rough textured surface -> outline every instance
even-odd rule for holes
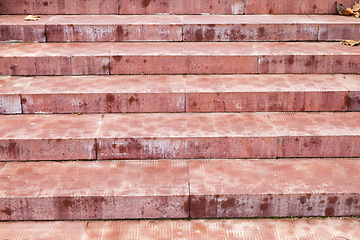
[[[79,222],[81,221],[73,222],[61,222],[4,222],[0,223],[0,234],[3,239],[11,240],[15,239],[32,240],[74,240],[84,239],[85,234],[86,232],[87,222]]]
[[[59,0],[55,1],[47,0],[2,0],[0,4],[0,13],[3,14],[118,14],[118,0],[79,0],[75,1],[71,0]]]
[[[43,240],[48,239],[52,240],[63,239],[105,240],[106,239],[116,240],[121,239],[127,240],[142,239],[199,239],[203,240],[212,238],[217,239],[227,238],[268,240],[269,239],[322,239],[344,239],[359,240],[360,230],[359,218],[328,218],[322,219],[316,218],[298,219],[294,218],[292,219],[260,219],[202,220],[168,220],[156,221],[152,220],[132,221],[125,221],[73,222],[20,222],[0,223],[0,234],[6,239],[14,239],[17,237],[28,240]],[[84,227],[88,224],[87,228]]]
[[[274,129],[265,114],[245,114],[235,114],[142,114],[120,115],[106,115],[99,131],[97,143],[98,159],[153,159],[206,158],[274,158],[276,155],[276,138]]]
[[[45,76],[23,78],[15,77],[0,77],[0,112],[5,114],[18,113],[94,113],[149,112],[250,112],[305,111],[351,111],[360,109],[360,78],[356,75],[306,75],[208,75],[204,76],[192,75],[148,75],[126,76]]]
[[[337,14],[335,5],[335,1],[312,0],[308,1],[276,0],[246,0],[245,14]],[[345,7],[345,8],[353,6],[354,2],[353,0],[342,0],[341,2]]]
[[[98,15],[92,15],[90,16],[55,16],[50,20],[46,26],[46,36],[48,42],[59,42],[69,41],[73,42],[102,41],[182,41],[182,35],[181,16],[121,16],[111,15],[106,17]]]
[[[159,13],[180,14],[199,14],[203,13],[218,14],[244,14],[245,10],[245,0],[230,0],[226,1],[222,0],[210,0],[212,1],[204,0],[195,1],[189,0],[176,1],[174,0],[163,0],[153,1],[149,0],[137,1],[119,0],[119,14],[155,14]]]
[[[215,15],[109,15],[105,17],[100,15],[42,15],[39,21],[24,21],[25,15],[0,15],[0,41],[47,42],[82,42],[105,41],[194,41],[198,42],[215,41],[335,41],[360,38],[360,19],[334,15]]]
[[[288,15],[284,16],[266,15],[255,15],[251,16],[247,15],[236,16],[214,15],[191,16],[185,15],[183,18],[184,30],[183,37],[184,41],[260,41],[316,41],[318,33],[318,24],[309,16],[300,16]]]
[[[8,161],[17,160],[58,160],[81,159],[96,159],[96,154],[95,137],[99,127],[102,115],[89,115],[85,116],[67,115],[4,115],[0,117],[0,159]]]
[[[358,182],[360,165],[357,160],[347,159],[332,160],[328,159],[303,159],[289,160],[221,160],[199,161],[189,161],[190,197],[190,217],[197,218],[248,217],[273,217],[296,216],[325,216],[360,215],[360,199]]]
[[[360,178],[360,163],[353,159],[292,159],[270,160],[202,160],[118,161],[6,163],[0,170],[0,220],[60,220],[83,219],[130,219],[153,218],[185,218],[189,216],[193,218],[258,217],[319,216],[347,216],[360,214],[360,199],[358,182]]]
[[[360,65],[360,48],[353,48],[336,43],[309,43],[305,42],[291,43],[257,43],[242,42],[220,43],[209,43],[50,43],[0,44],[0,75],[89,75],[94,74],[98,75],[109,74],[218,74],[241,73],[358,73]]]
[[[173,113],[136,114],[74,115],[0,115],[0,160],[12,161],[17,160],[60,160],[83,159],[143,159],[220,158],[259,158],[292,157],[360,157],[360,112],[323,113]]]
[[[0,220],[60,220],[83,219],[111,219],[162,218],[185,218],[189,216],[187,163],[183,161],[176,161],[136,161],[68,162],[64,163],[58,162],[45,163],[41,162],[19,163],[8,163],[0,169],[0,177],[1,181],[0,190]]]

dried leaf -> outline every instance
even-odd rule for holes
[[[335,4],[337,11],[339,15],[343,15],[342,14],[345,8],[342,4],[338,4],[336,1]]]
[[[352,16],[354,13],[351,8],[346,8],[342,13],[343,16]]]
[[[354,14],[354,17],[359,18],[360,16],[360,12],[358,12]]]
[[[359,3],[354,3],[356,4],[352,7],[352,11],[355,12],[360,12],[360,0]]]
[[[360,41],[352,40],[346,40],[341,43],[344,45],[351,46],[351,47],[355,46],[360,45]]]
[[[29,21],[35,21],[40,19],[40,16],[30,15],[29,15],[25,17],[24,20]]]

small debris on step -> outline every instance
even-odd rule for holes
[[[336,1],[335,4],[337,11],[339,15],[342,15],[344,10],[345,10],[345,6],[344,8],[343,4],[338,4]]]
[[[352,40],[346,40],[341,43],[344,45],[353,47],[354,46],[360,45],[360,41]]]
[[[29,15],[25,17],[24,20],[29,21],[36,21],[40,19],[40,16],[30,15]]]
[[[345,8],[342,3],[338,4],[339,3],[335,2],[335,6],[337,11],[339,15],[346,16],[353,16],[357,18],[359,18],[360,16],[360,0],[357,4],[356,2],[353,7],[351,7]]]

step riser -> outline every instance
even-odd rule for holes
[[[111,15],[105,18],[97,15],[93,15],[86,17],[81,15],[69,16],[64,15],[60,16],[45,15],[35,22],[22,20],[26,15],[14,16],[0,15],[0,41],[47,42],[95,42],[132,41],[183,41],[188,42],[227,41],[336,41],[360,38],[360,21],[355,18],[349,18],[338,16],[319,16],[313,15],[293,16],[289,15],[279,16],[272,15],[228,16],[223,15],[217,16],[166,16],[162,15],[152,16],[127,16]]]
[[[92,14],[152,14],[160,13],[181,14],[199,14],[203,13],[218,14],[311,14],[320,14],[337,13],[334,4],[335,3],[321,0],[296,2],[289,0],[285,1],[261,0],[262,1],[246,0],[214,1],[198,1],[184,0],[180,1],[170,0],[153,1],[149,0],[140,1],[116,0],[105,0],[100,2],[96,0],[76,1],[67,0],[57,1],[40,1],[30,0],[25,2],[21,0],[4,0],[0,6],[0,12],[3,14]],[[352,6],[355,1],[347,0],[341,2],[347,7]]]
[[[0,199],[0,221],[43,220],[67,220],[94,219],[92,220],[119,219],[188,218],[189,212],[187,212],[189,196],[179,197],[81,197],[62,197],[52,198],[30,199],[26,197],[22,198]],[[360,201],[360,194],[333,194],[281,195],[264,194],[259,196],[236,196],[232,197],[224,196],[190,196],[190,216],[192,218],[240,218],[263,217],[283,217],[340,216],[358,216],[360,212],[357,208],[350,205],[348,199],[352,199],[353,203]],[[310,196],[311,200],[301,205],[302,200]],[[329,203],[329,199],[336,199],[335,203]],[[156,205],[159,210],[153,208]],[[264,199],[270,199],[265,202]]]
[[[257,158],[318,157],[360,157],[360,136],[343,137],[310,136],[312,137],[277,137],[257,138],[245,137],[241,138],[237,137],[217,138],[210,137],[202,138],[178,138],[144,139],[140,138],[108,139],[97,139],[97,146],[94,139],[88,139],[29,140],[0,140],[0,160],[5,161],[58,160],[70,160],[83,159],[87,160],[126,159],[199,159],[240,158]]]
[[[336,74],[355,74],[359,72],[360,66],[360,54],[356,55],[350,55],[336,56],[332,55],[324,56],[317,56],[313,55],[303,56],[295,55],[275,56],[172,56],[110,56],[111,57],[91,56],[51,57],[4,57],[0,58],[1,67],[0,70],[0,75],[22,76],[37,75],[52,75],[56,76],[65,75],[110,75],[129,74],[133,75],[148,74],[258,74],[285,74],[290,73],[299,74],[303,73],[312,74],[327,74],[331,73]],[[348,64],[343,65],[344,61]]]
[[[360,201],[360,194],[346,194],[300,194],[284,195],[264,194],[260,196],[247,195],[243,196],[190,196],[191,205],[190,216],[192,218],[230,218],[267,217],[295,217],[328,216],[356,216],[360,214],[359,210],[355,210],[351,205]]]
[[[30,199],[26,197],[13,198],[9,199],[0,198],[0,209],[5,209],[0,211],[0,220],[5,221],[38,220],[65,220],[88,219],[98,220],[101,219],[124,219],[181,218],[189,218],[188,207],[189,196],[168,196],[150,197],[146,196],[138,197],[128,197],[124,196],[104,197],[99,196],[87,197],[46,197],[38,199]]]
[[[176,159],[251,158],[324,157],[360,157],[359,113],[243,113],[237,114],[233,113],[189,114],[152,114],[100,115],[26,115],[22,116],[12,115],[2,116],[0,129],[2,133],[0,143],[0,161],[55,160],[66,160],[87,159],[91,160],[122,159]],[[38,133],[39,128],[44,130]]]

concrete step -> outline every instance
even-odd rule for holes
[[[17,162],[3,164],[0,170],[0,220],[43,220],[108,219],[190,218],[266,217],[315,216],[347,216],[360,214],[360,189],[357,183],[360,179],[360,162],[356,159],[292,159],[270,160],[177,160],[113,161],[61,162]]]
[[[360,68],[360,49],[342,45],[338,42],[317,43],[307,42],[286,43],[282,42],[255,42],[205,43],[200,43],[8,43],[0,44],[0,75],[88,75],[94,74],[98,75],[119,74],[202,74],[273,73],[358,73]]]
[[[360,112],[325,112],[323,113],[178,113],[140,114],[96,114],[74,115],[64,114],[48,115],[0,115],[0,161],[51,160],[66,160],[87,159],[91,160],[124,159],[169,159],[246,158],[329,157],[360,157]]]
[[[250,239],[267,240],[272,239],[276,240],[287,239],[339,239],[359,240],[360,230],[359,218],[339,217],[341,218],[307,218],[299,219],[295,218],[277,219],[231,219],[209,220],[159,220],[123,221],[79,221],[33,222],[4,222],[0,223],[0,234],[6,239],[23,239],[36,240],[41,239],[58,240],[62,239],[75,240],[82,239],[86,240],[105,239],[118,239],[129,240],[138,239],[142,240],[157,239],[197,239],[201,240],[210,239]]]
[[[360,19],[333,15],[195,15],[149,15],[145,16],[133,15],[109,15],[105,17],[100,15],[43,15],[39,21],[24,21],[25,15],[0,15],[0,41],[47,42],[69,42],[118,41],[336,41],[360,38]]]
[[[118,76],[71,76],[7,77],[0,77],[0,114],[37,113],[90,113],[181,112],[254,112],[303,111],[360,111],[360,77],[356,75],[289,75],[156,75]]]
[[[155,14],[159,13],[178,14],[199,14],[203,13],[212,14],[336,14],[336,9],[333,1],[314,0],[298,2],[289,0],[229,0],[216,0],[211,1],[201,0],[197,1],[185,0],[178,1],[172,0],[160,0],[156,1],[146,0],[139,1],[119,0],[79,0],[75,1],[69,0],[54,1],[44,0],[3,0],[0,4],[0,13],[5,14],[127,14]],[[342,0],[341,2],[346,7],[350,7],[354,4],[354,0]]]

